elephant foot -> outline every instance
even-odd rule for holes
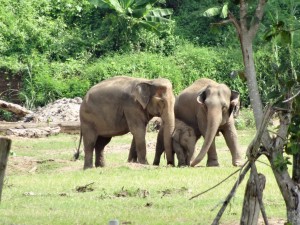
[[[174,162],[172,161],[168,161],[167,164],[169,166],[175,166]]]
[[[236,160],[232,162],[233,166],[240,167],[242,167],[244,165],[244,161],[242,160]]]
[[[139,161],[135,158],[131,158],[130,160],[129,158],[127,162],[130,163],[137,163]]]
[[[95,162],[95,167],[104,167],[105,166],[105,162],[103,161],[99,161],[101,162]]]
[[[148,159],[143,159],[145,160],[139,160],[137,161],[141,164],[149,165],[148,161],[146,160]]]
[[[206,166],[209,167],[216,167],[220,166],[217,160],[210,160],[209,162],[208,160]]]
[[[83,168],[84,170],[93,168],[93,165],[87,165],[85,163]]]
[[[159,160],[154,160],[153,165],[158,166],[159,166],[160,162]]]

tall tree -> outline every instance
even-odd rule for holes
[[[232,0],[220,6],[211,8],[204,12],[204,16],[219,16],[224,19],[214,25],[233,24],[236,30],[240,44],[243,56],[245,78],[246,78],[249,91],[251,107],[252,106],[256,123],[256,127],[259,128],[263,118],[263,106],[258,89],[253,50],[253,42],[258,30],[264,14],[264,9],[268,0],[259,0],[256,2],[249,0]],[[290,176],[287,170],[286,162],[283,155],[287,140],[289,123],[291,123],[292,99],[284,103],[285,110],[281,111],[280,116],[280,127],[277,133],[276,137],[271,138],[270,134],[266,130],[263,135],[262,142],[264,152],[249,152],[248,157],[250,161],[254,161],[261,154],[265,154],[267,157],[270,163],[278,185],[280,189],[286,205],[287,217],[288,223],[293,225],[300,224],[300,192],[298,184]]]

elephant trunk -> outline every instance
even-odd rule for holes
[[[217,132],[222,120],[221,115],[220,117],[208,118],[207,128],[206,129],[206,133],[204,137],[205,139],[201,149],[199,153],[196,158],[195,158],[191,164],[192,168],[193,167],[202,161],[202,160],[205,156],[211,146],[212,142],[213,142]],[[208,115],[210,115],[209,112],[208,110]]]
[[[164,146],[167,159],[167,164],[174,165],[174,155],[172,147],[172,134],[174,130],[175,126],[175,117],[173,107],[172,110],[166,110],[161,117],[163,121],[163,127]]]

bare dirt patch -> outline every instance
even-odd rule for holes
[[[13,156],[15,157],[10,157],[8,163],[6,173],[7,171],[7,175],[9,175],[17,173],[29,173],[33,171],[37,166],[36,158],[35,160],[33,157],[21,156]]]

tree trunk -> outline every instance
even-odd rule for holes
[[[257,225],[259,216],[260,208],[259,200],[258,197],[257,188],[254,176],[250,176],[250,177],[247,183],[244,199],[242,214],[240,224],[243,225]],[[262,194],[262,192],[265,186],[266,179],[264,175],[262,174],[258,174],[259,180],[259,190]]]
[[[297,183],[300,184],[300,155],[299,153],[294,155],[293,156],[293,165],[292,180]]]
[[[10,150],[11,144],[11,140],[6,138],[0,138],[0,201],[1,203],[2,190],[4,181],[4,177],[7,163],[8,157]]]
[[[254,59],[252,45],[252,40],[248,40],[251,38],[247,36],[249,35],[244,35],[244,36],[240,38],[242,48],[244,64],[245,66],[245,73],[247,81],[248,91],[249,89],[250,102],[253,109],[256,124],[256,128],[258,128],[261,122],[263,114],[263,107],[260,96],[257,83],[255,67]]]

